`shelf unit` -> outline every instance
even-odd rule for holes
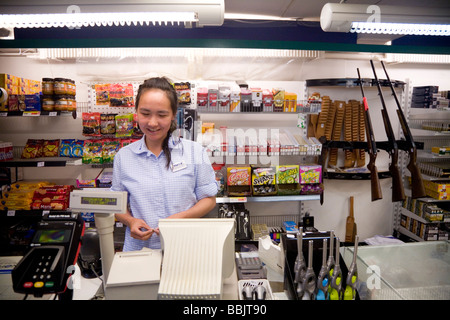
[[[251,127],[257,131],[261,129],[282,128],[286,130],[295,126],[299,123],[299,117],[305,117],[307,113],[320,111],[320,107],[316,105],[305,107],[308,103],[302,103],[305,99],[303,90],[301,88],[297,101],[297,108],[295,112],[251,112],[247,111],[237,112],[224,112],[197,110],[199,120],[197,124],[197,133],[201,128],[202,122],[216,122],[217,128],[224,124],[230,129]],[[248,204],[252,209],[250,215],[253,223],[276,223],[276,225],[281,225],[285,219],[301,222],[301,215],[304,215],[304,202],[309,201],[320,200],[321,195],[317,194],[312,195],[264,196],[230,197],[217,197],[215,202],[219,204],[234,203],[243,203]],[[317,159],[320,153],[308,147],[308,151],[292,154],[267,155],[267,158],[274,157],[278,157],[280,164],[292,164],[317,163]],[[259,210],[269,203],[273,203],[276,206],[278,202],[287,203],[298,204],[298,212],[294,215],[284,215],[282,208],[276,213],[270,215],[260,214]],[[231,156],[222,154],[216,157],[212,155],[211,160],[217,159],[222,160],[226,166],[227,160],[231,160],[233,164],[238,166],[244,164],[236,164],[236,159],[245,159],[245,165],[256,164],[256,163],[249,163],[252,159],[257,162],[260,155],[253,155],[249,154],[241,155],[233,155]],[[297,127],[294,128],[306,138],[306,128]],[[191,106],[196,105],[196,99],[193,99]],[[194,86],[194,92],[199,86],[197,82]],[[305,82],[301,82],[299,86],[303,88]],[[196,97],[195,92],[190,95]],[[257,204],[262,202],[262,206]],[[251,206],[256,203],[256,207]]]
[[[425,181],[441,181],[450,184],[450,177],[440,177],[432,174],[426,170],[424,163],[428,162],[433,163],[449,163],[450,156],[440,156],[432,154],[431,149],[434,146],[440,147],[450,145],[450,131],[440,131],[430,130],[424,127],[431,123],[446,124],[450,124],[450,110],[427,109],[417,108],[409,108],[409,118],[410,128],[415,140],[419,141],[423,144],[423,148],[417,154],[417,162],[422,172],[422,179]],[[432,236],[428,239],[436,240],[448,240],[448,235],[450,232],[449,226],[450,221],[435,221],[431,222],[417,215],[403,207],[399,206],[396,213],[397,218],[396,229],[399,233],[407,236],[416,241],[426,241],[423,237],[418,236],[419,230],[423,225],[428,226],[436,226],[440,230],[436,235],[437,239]],[[435,204],[439,207],[450,212],[450,200],[440,200],[430,197],[417,199],[430,204]],[[412,230],[417,230],[415,233],[401,225],[401,217],[407,217],[414,220],[410,226]],[[408,160],[406,156],[402,159],[405,167]],[[438,238],[438,233],[443,234],[443,239]],[[406,176],[410,176],[409,171],[405,171]]]

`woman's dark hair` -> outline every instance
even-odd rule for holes
[[[141,95],[147,91],[153,89],[159,89],[165,92],[170,102],[171,109],[174,115],[176,115],[178,107],[178,99],[177,94],[175,89],[167,78],[163,77],[154,77],[144,81],[138,88],[138,92],[136,97],[135,108],[137,112]],[[162,148],[166,157],[166,168],[169,168],[171,160],[171,154],[168,146],[168,142],[172,132],[176,130],[177,126],[176,121],[172,121],[170,128],[166,137],[163,142]]]

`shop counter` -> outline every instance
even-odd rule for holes
[[[359,294],[361,299],[368,300],[450,300],[450,241],[428,241],[426,242],[406,243],[397,245],[363,246],[358,247],[357,256],[357,262],[359,281]],[[340,250],[346,264],[350,265],[353,258],[353,247],[345,247]]]

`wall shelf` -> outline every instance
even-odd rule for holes
[[[271,196],[259,197],[255,196],[241,197],[216,197],[216,203],[238,203],[261,202],[273,202],[296,201],[320,200],[320,194],[314,194],[312,195],[300,195],[278,196]]]

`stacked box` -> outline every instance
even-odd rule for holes
[[[0,74],[0,87],[4,88],[8,95],[8,101],[0,105],[0,111],[40,111],[41,109],[40,95],[42,94],[41,81],[22,78],[9,74],[2,73],[4,74]]]
[[[252,194],[251,185],[251,167],[227,167],[227,190],[229,196],[248,196]]]
[[[426,220],[430,222],[444,221],[444,217],[447,212],[433,203],[425,202],[417,199],[413,199],[407,196],[403,202],[403,207],[407,210]]]
[[[438,94],[438,86],[433,86],[429,85],[431,86],[424,86],[414,87],[413,89],[412,102],[411,107],[414,108],[436,108],[436,104],[435,102],[437,98],[441,94]]]
[[[0,161],[8,161],[13,160],[13,144],[12,142],[8,142],[0,141]]]
[[[280,165],[276,167],[276,181],[278,189],[278,195],[296,195],[300,194],[300,189],[301,191],[299,180],[299,165]]]
[[[440,232],[438,224],[430,223],[423,223],[417,220],[407,216],[401,214],[401,226],[403,227],[417,236],[427,241],[435,241],[439,240],[439,234]]]
[[[252,170],[252,189],[253,195],[263,196],[276,195],[277,193],[277,186],[275,182],[276,172],[276,167],[253,167]]]

